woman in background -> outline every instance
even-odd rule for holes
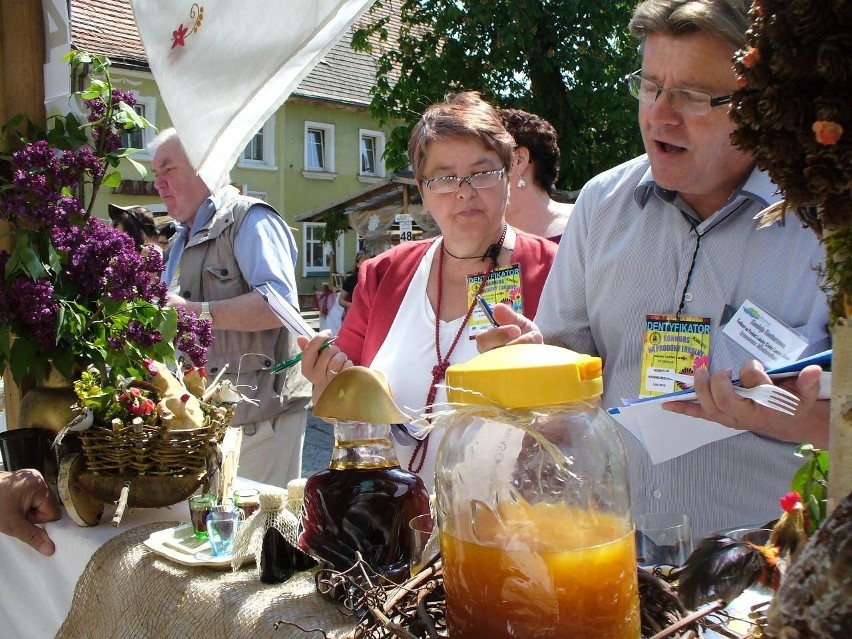
[[[513,109],[501,109],[500,114],[502,122],[515,141],[516,145],[514,167],[510,174],[512,194],[506,214],[507,223],[525,232],[544,237],[558,243],[569,218],[573,205],[554,201],[551,196],[559,172],[560,152],[557,133],[551,124],[543,118],[525,111]]]
[[[353,271],[346,276],[341,286],[341,291],[338,300],[338,304],[344,309],[344,313],[348,310],[352,302],[352,295],[357,284],[359,269],[362,263],[369,259],[369,254],[364,251],[360,251],[356,254]]]
[[[133,239],[137,251],[141,251],[142,247],[147,244],[159,245],[158,241],[160,236],[155,224],[152,212],[145,207],[139,206],[122,207],[111,203],[108,206],[108,211],[113,227],[128,234]]]

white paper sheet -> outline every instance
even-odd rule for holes
[[[690,390],[648,398],[624,400],[625,406],[609,409],[609,413],[644,446],[655,465],[682,455],[707,444],[740,434],[745,431],[734,430],[712,421],[672,413],[661,408],[662,403],[675,400],[686,401],[696,401],[696,394]],[[775,369],[766,370],[773,380],[796,374],[811,363],[830,368],[832,351],[828,350]],[[825,372],[821,378],[820,399],[830,398],[831,373]]]

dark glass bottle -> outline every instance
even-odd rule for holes
[[[298,545],[306,552],[323,560],[339,571],[348,569],[356,560],[356,551],[360,553],[373,570],[399,582],[407,578],[412,548],[412,536],[407,525],[413,517],[429,512],[429,497],[421,478],[401,468],[389,436],[390,425],[340,421],[335,426],[335,441],[329,468],[310,477],[306,484]]]
[[[264,583],[272,584],[286,582],[294,573],[294,553],[298,552],[287,541],[282,533],[274,527],[270,527],[265,531],[262,543],[260,561],[260,580]]]

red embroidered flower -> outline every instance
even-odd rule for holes
[[[178,46],[185,46],[185,38],[189,31],[182,23],[177,30],[173,31],[173,40],[172,49]]]

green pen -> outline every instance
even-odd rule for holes
[[[302,353],[300,352],[285,360],[274,365],[269,371],[273,374],[277,374],[297,364],[302,358]],[[334,336],[325,341],[319,349],[320,352],[334,342],[338,337]]]

